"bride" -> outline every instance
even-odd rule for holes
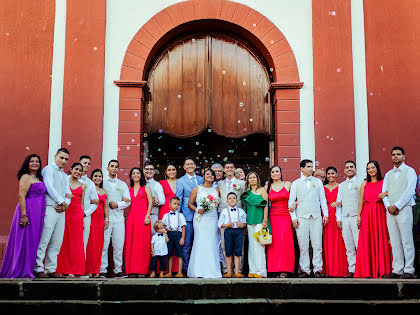
[[[216,200],[220,199],[219,189],[212,187],[215,178],[215,174],[213,170],[209,169],[204,172],[204,183],[194,188],[191,193],[189,201],[189,208],[196,212],[193,220],[194,234],[194,240],[188,269],[187,276],[191,278],[218,278],[222,277],[220,267],[219,250],[220,236],[217,224],[218,218],[216,206],[212,210],[204,211],[202,204],[204,199],[211,195]]]

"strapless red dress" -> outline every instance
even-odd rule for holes
[[[83,222],[84,214],[81,201],[83,190],[81,185],[77,189],[71,189],[73,197],[69,206],[65,213],[65,227],[63,241],[57,260],[57,268],[56,272],[59,274],[85,275],[85,258],[83,236]]]
[[[271,204],[269,211],[269,221],[271,225],[272,233],[272,244],[266,246],[267,248],[267,272],[286,272],[293,273],[295,266],[295,258],[293,234],[292,227],[292,223],[288,207],[289,192],[283,187],[278,193],[271,188],[268,197]]]

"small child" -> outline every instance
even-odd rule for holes
[[[227,278],[232,277],[232,254],[234,257],[235,278],[240,278],[244,276],[239,272],[240,266],[240,256],[242,256],[243,240],[243,228],[246,227],[246,214],[243,209],[236,207],[237,201],[237,196],[234,192],[230,192],[227,196],[227,202],[229,206],[221,211],[218,223],[219,228],[225,228],[224,234],[225,248],[227,271],[223,276]]]
[[[153,226],[156,233],[152,238],[151,243],[151,256],[152,254],[151,263],[151,267],[152,273],[150,274],[150,278],[155,278],[157,270],[157,262],[159,261],[160,266],[159,267],[160,273],[159,277],[162,278],[164,277],[164,271],[166,270],[168,250],[167,243],[169,240],[165,228],[165,224],[162,220],[157,220]]]
[[[183,251],[185,236],[185,231],[186,221],[184,215],[178,211],[180,204],[180,197],[173,197],[170,201],[170,212],[163,216],[163,221],[166,226],[168,238],[169,238],[168,247],[169,265],[168,272],[164,277],[172,277],[173,256],[176,256],[178,261],[178,273],[174,276],[178,278],[183,278],[182,269],[182,261]]]

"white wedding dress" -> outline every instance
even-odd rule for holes
[[[217,209],[215,208],[214,210],[206,211],[197,219],[198,212],[196,213],[193,221],[194,231],[194,239],[187,274],[191,278],[222,278],[219,254],[220,234],[219,229],[217,225],[218,219]],[[196,199],[197,209],[200,209],[202,200],[211,194],[214,198],[219,199],[219,194],[215,188],[206,188],[202,186],[198,186],[198,190]]]

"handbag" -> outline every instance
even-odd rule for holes
[[[259,235],[258,236],[258,240],[261,245],[268,245],[272,244],[272,236],[267,228],[262,228]]]

